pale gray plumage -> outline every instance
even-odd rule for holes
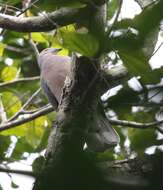
[[[61,50],[59,49],[51,48],[47,48],[41,52],[38,59],[38,63],[40,67],[41,73],[41,83],[42,87],[50,102],[53,105],[54,109],[57,109],[58,104],[60,100],[60,97],[62,92],[62,88],[64,84],[65,78],[70,75],[71,63],[71,58],[67,56],[59,56],[55,54],[59,51]]]
[[[60,101],[62,90],[66,76],[70,76],[71,64],[71,58],[67,56],[61,56],[57,55],[57,52],[61,50],[59,49],[51,48],[47,48],[41,52],[38,58],[38,63],[40,67],[41,73],[41,84],[43,89],[49,100],[49,101],[53,106],[56,111],[58,104]],[[109,124],[107,119],[103,115],[99,115],[92,126],[91,125],[90,130],[88,133],[86,137],[87,144],[89,149],[93,151],[97,151],[99,152],[104,151],[109,148],[115,146],[118,142],[119,144],[119,137],[115,130]]]

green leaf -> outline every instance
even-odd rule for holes
[[[98,153],[96,156],[96,161],[99,162],[111,161],[115,160],[114,154],[114,150],[112,149],[113,150],[106,151],[102,153]]]
[[[163,15],[162,14],[163,1],[162,0],[158,0],[157,3],[154,3],[150,6],[146,8],[138,15],[133,19],[128,19],[120,20],[122,21],[116,23],[113,29],[119,31],[125,30],[127,31],[120,36],[115,38],[114,42],[115,40],[116,42],[116,38],[119,38],[115,44],[113,44],[114,48],[115,49],[119,49],[121,43],[121,46],[128,48],[128,50],[133,49],[136,51],[138,50],[143,52],[146,57],[150,58],[153,52],[156,43],[159,30],[160,23],[162,19]],[[130,30],[134,32],[131,36],[131,34],[127,34]],[[135,32],[136,35],[134,35]]]
[[[41,43],[42,42],[47,42],[47,41],[41,33],[37,32],[33,32],[32,34],[31,32],[31,36],[33,40],[33,41]]]
[[[3,42],[5,42],[5,44],[14,44],[12,43],[16,42],[17,39],[23,39],[25,34],[24,33],[11,31],[8,30],[6,34],[5,35],[5,39],[4,37]]]
[[[23,2],[20,0],[0,0],[1,4],[3,1],[4,5],[6,3],[9,5],[9,4],[12,5]],[[6,2],[6,1],[7,1],[8,2]]]
[[[15,189],[19,187],[12,179],[11,183],[11,187]]]
[[[4,49],[6,45],[0,42],[0,56],[2,56],[4,51]]]
[[[10,92],[3,92],[2,95],[2,101],[6,112],[8,116],[9,117],[10,117],[18,111],[21,107],[21,102],[19,98],[14,94]]]
[[[16,127],[6,130],[5,130],[2,132],[1,133],[6,136],[14,135],[19,137],[24,136],[25,136],[26,132],[26,127],[29,127],[25,125],[21,125],[21,126]]]
[[[11,142],[10,137],[6,136],[0,135],[0,160],[6,159],[5,158],[5,156]]]
[[[160,23],[163,17],[162,10],[163,5],[163,1],[162,0],[158,0],[157,3],[153,3],[153,4],[142,11],[142,13],[138,15],[134,18],[134,23],[133,23],[135,28],[137,28],[140,32],[141,38],[144,39],[148,36],[149,33],[157,28],[159,28]]]
[[[138,50],[137,51],[131,50],[125,51],[120,49],[119,54],[124,64],[127,68],[130,74],[134,76],[141,76],[141,81],[147,84],[152,83],[156,83],[160,82],[161,75],[160,71],[158,72],[152,70],[149,65],[148,61],[142,52]]]
[[[48,127],[44,129],[44,134],[43,135],[40,143],[36,149],[37,152],[41,152],[42,150],[46,149],[48,142],[49,135],[51,131],[51,129],[52,128]],[[52,123],[49,124],[52,125]],[[53,119],[54,121],[54,116]]]
[[[108,107],[112,109],[117,112],[120,118],[121,115],[121,117],[125,115],[126,114],[130,113],[132,105],[135,103],[139,102],[140,100],[139,94],[134,91],[130,88],[129,89],[128,85],[124,85],[124,87],[120,90],[118,92],[115,96],[112,96],[108,99],[107,104],[108,102]]]
[[[7,66],[2,70],[1,75],[1,77],[3,81],[9,81],[14,80],[17,75],[18,70],[17,69],[16,67],[12,66]]]
[[[156,132],[155,134],[155,129],[129,129],[128,132],[129,138],[131,142],[131,148],[137,152],[141,154],[144,153],[145,149],[155,144],[156,142],[157,144],[156,136],[157,138]]]
[[[13,151],[11,156],[11,160],[19,160],[23,158],[22,156],[24,152],[26,152],[30,153],[35,152],[32,146],[30,146],[28,142],[27,142],[25,137],[21,137],[23,138],[18,138],[17,141],[16,145]],[[17,130],[19,130],[18,128]]]
[[[111,0],[109,1],[108,2],[108,6],[106,7],[108,7],[107,11],[107,15],[110,20],[114,15],[115,14],[119,4],[119,0]]]
[[[39,156],[41,157],[36,158],[32,164],[32,169],[34,172],[35,173],[39,173],[40,171],[40,167],[41,169],[45,161],[45,158],[43,156]]]
[[[29,144],[34,148],[37,148],[39,144],[40,144],[45,131],[45,127],[47,122],[47,117],[45,116],[41,116],[43,117],[40,117],[36,119],[35,120],[28,123],[28,127],[29,126],[26,131],[26,139]]]
[[[61,36],[63,41],[61,42],[62,46],[70,50],[70,51],[74,51],[79,53],[83,55],[88,57],[95,56],[99,49],[99,44],[96,38],[90,34],[89,33],[85,33],[69,32],[65,32],[61,31]]]

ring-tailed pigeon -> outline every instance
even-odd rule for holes
[[[71,58],[67,56],[60,56],[56,54],[60,51],[60,49],[52,48],[47,48],[42,51],[39,55],[38,59],[38,63],[40,67],[41,75],[41,86],[49,101],[53,106],[55,111],[56,110],[60,101],[62,90],[66,76],[70,76],[71,64]],[[107,119],[104,115],[99,115],[98,113],[97,118],[95,124],[94,123],[90,129],[90,130],[86,136],[86,141],[87,145],[90,150],[99,152],[104,151],[109,148],[113,147],[119,143],[119,137],[115,130],[111,127]]]

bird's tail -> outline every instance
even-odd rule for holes
[[[120,141],[120,139],[118,133],[114,130],[106,117],[105,113],[103,111],[100,110],[99,109],[95,115],[94,120],[91,122],[89,131],[88,132],[86,136],[86,142],[89,150],[93,151],[94,152],[102,152],[108,149],[117,145]]]

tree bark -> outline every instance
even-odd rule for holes
[[[63,26],[77,22],[80,22],[88,17],[88,12],[89,14],[87,7],[85,8],[76,9],[70,8],[62,8],[56,11],[49,13],[42,14],[41,16],[25,17],[19,17],[2,14],[0,12],[0,27],[4,29],[15,30],[13,31],[24,32],[39,32],[47,31],[59,28],[59,27]]]
[[[90,189],[90,185],[93,185],[95,189],[100,189],[99,185],[100,175],[97,171],[92,159],[91,160],[83,150],[83,146],[85,141],[85,136],[90,127],[90,123],[94,121],[94,114],[97,108],[99,95],[99,75],[98,71],[99,65],[99,61],[90,59],[85,57],[80,57],[74,59],[73,66],[72,77],[70,81],[67,82],[63,92],[62,102],[60,103],[59,108],[57,115],[57,119],[54,125],[50,136],[49,141],[47,152],[47,159],[41,174],[37,179],[34,186],[34,190],[38,190],[47,189],[49,190],[54,188],[58,190],[63,189]]]

